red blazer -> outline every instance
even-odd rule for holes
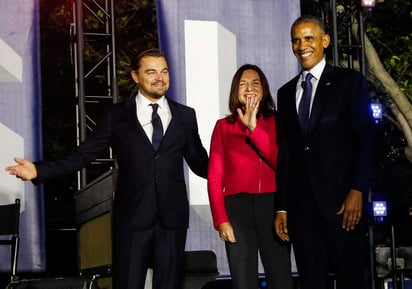
[[[208,190],[214,225],[216,227],[222,223],[229,221],[224,204],[224,197],[240,193],[267,193],[276,191],[276,180],[275,171],[277,163],[277,155],[278,149],[276,135],[276,131],[275,116],[267,118],[260,117],[257,122],[257,125],[253,133],[244,125],[238,117],[236,123],[229,123],[227,118],[220,119],[216,123],[212,136],[210,150],[210,154],[208,172]]]

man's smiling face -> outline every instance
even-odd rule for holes
[[[291,30],[291,37],[292,49],[296,57],[304,70],[310,70],[323,59],[324,55],[324,49],[327,48],[330,42],[330,37],[321,30],[319,26],[314,23],[304,23],[293,26]]]

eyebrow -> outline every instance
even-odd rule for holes
[[[316,37],[313,35],[308,35],[301,38],[297,37],[295,37],[291,38],[291,41],[294,42],[298,41],[302,39],[307,40],[313,39]],[[319,36],[321,37],[324,35]]]
[[[258,81],[260,81],[260,79],[258,78],[250,80],[253,82]],[[242,79],[238,82],[249,82],[246,80]]]
[[[147,73],[148,72],[156,72],[157,70],[153,68],[149,68],[143,71]],[[170,70],[166,67],[162,69],[161,68],[160,72],[167,71],[168,71]]]

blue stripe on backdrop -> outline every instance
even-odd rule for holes
[[[186,103],[185,47],[184,20],[215,21],[236,36],[236,56],[237,67],[245,63],[252,63],[260,66],[265,73],[270,83],[271,92],[274,97],[278,88],[298,72],[298,64],[292,53],[290,43],[290,26],[294,19],[300,15],[300,6],[299,1],[259,0],[210,0],[206,1],[200,0],[158,0],[157,5],[159,36],[160,46],[167,56],[169,61],[169,67],[171,74],[171,86],[167,96],[182,103]],[[223,242],[219,240],[211,222],[209,205],[191,205],[191,215],[186,250],[213,250],[217,254],[219,271],[223,275],[229,274]],[[200,131],[201,136],[209,132]],[[202,67],[199,67],[199,73],[202,73]],[[205,107],[195,108],[197,111]],[[215,119],[208,121],[214,123]],[[210,145],[204,141],[205,146]]]
[[[0,135],[1,142],[0,147],[0,203],[6,203],[14,200],[15,195],[22,199],[21,223],[20,228],[21,241],[18,270],[28,272],[44,271],[45,267],[45,251],[44,247],[45,239],[43,196],[41,188],[36,188],[29,182],[24,183],[20,181],[15,183],[17,179],[4,171],[4,167],[13,163],[13,157],[17,155],[32,160],[41,160],[41,107],[39,49],[39,7],[38,0],[21,0],[19,1],[0,1]],[[8,247],[2,246],[0,250],[0,271],[9,271],[9,265],[6,261],[9,257]],[[6,60],[5,52],[9,56]],[[8,62],[12,57],[13,61]]]

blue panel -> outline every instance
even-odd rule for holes
[[[0,1],[0,38],[22,58],[22,66],[23,78],[21,82],[0,82],[0,123],[19,135],[24,139],[24,157],[30,160],[38,160],[42,158],[41,133],[41,107],[39,49],[39,7],[38,0],[23,0],[19,1]],[[21,240],[18,270],[29,272],[43,271],[45,267],[45,239],[43,197],[41,188],[34,187],[31,183],[27,182],[24,186],[24,210],[21,215],[21,223],[20,228]],[[7,260],[9,251],[0,249],[0,271],[9,271],[9,265],[2,260]],[[10,156],[10,165],[14,162]]]

